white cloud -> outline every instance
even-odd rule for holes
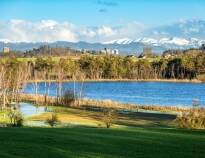
[[[79,38],[82,40],[90,42],[104,42],[102,43],[109,41],[123,38],[127,37],[128,38],[134,39],[138,37],[139,37],[140,33],[142,33],[143,30],[144,32],[144,25],[143,25],[140,23],[135,22],[131,22],[129,23],[113,26],[107,26],[105,25],[97,27],[84,27],[82,33],[81,33]]]
[[[99,36],[111,36],[115,34],[114,30],[110,27],[104,26],[101,27],[97,30],[99,31],[97,31]]]
[[[69,41],[74,42],[78,41],[99,42],[103,42],[120,38],[126,37],[135,38],[142,31],[144,27],[142,24],[135,22],[131,22],[126,24],[113,26],[104,25],[100,26],[78,26],[74,24],[67,22],[60,22],[53,20],[48,20],[34,21],[36,22],[18,19],[15,19],[4,22],[0,22],[0,39],[6,39],[7,41],[18,42],[40,42],[44,41],[48,42],[61,41]]]
[[[184,30],[183,30],[185,34],[198,33],[200,32],[200,29],[198,28],[193,28],[195,27],[191,28],[184,28]]]
[[[22,20],[11,20],[9,21],[0,23],[0,38],[7,39],[14,42],[36,42],[43,41],[50,42],[62,40],[69,41],[74,41],[78,40],[73,30],[74,29],[72,24],[66,22],[62,23],[60,23],[56,21],[50,20],[42,20],[37,22],[33,22]]]
[[[84,37],[92,38],[96,36],[97,35],[96,32],[91,29],[84,28],[84,30],[82,32],[81,36],[86,36]]]
[[[46,29],[52,29],[50,30],[55,29],[53,28],[59,24],[56,22],[57,21],[52,20],[42,20],[38,26],[37,26],[39,30]]]
[[[131,22],[127,22],[121,21],[117,23],[111,25],[93,26],[81,26],[73,24],[67,21],[63,21],[61,22],[53,20],[30,21],[18,19],[13,19],[8,21],[0,21],[0,41],[13,42],[43,42],[66,41],[75,42],[79,41],[94,42],[100,42],[104,43],[110,41],[127,38],[135,40],[134,39],[142,37],[163,38],[171,37],[194,38],[204,39],[205,35],[205,30],[204,32],[205,25],[205,21],[198,20],[194,20],[188,21],[182,20],[178,23],[171,25],[145,29],[144,25],[140,23],[135,21]]]
[[[114,29],[112,27],[106,26],[102,25],[104,26],[94,27],[85,27],[81,28],[81,31],[78,31],[79,37],[82,41],[82,39],[85,40],[89,40],[90,38],[91,42],[93,40],[95,41],[96,37],[97,38],[101,40],[105,39],[107,37],[113,37],[116,33]]]
[[[145,27],[143,24],[135,21],[133,22],[132,22],[122,25],[119,27],[118,27],[117,31],[117,35],[120,35],[122,37],[137,38],[135,37],[137,36],[144,31]]]

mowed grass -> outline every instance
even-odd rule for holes
[[[137,127],[133,128],[112,129],[81,127],[73,127],[71,128],[0,128],[0,157],[3,158],[136,158],[186,158],[204,158],[205,154],[205,131],[197,131],[161,128],[141,128]]]
[[[130,112],[128,113],[114,113],[113,116],[113,123],[112,127],[117,127],[126,126],[131,127],[129,126],[136,127],[142,127],[146,126],[153,127],[173,127],[175,124],[174,119],[175,121],[176,115],[168,114],[162,113],[164,114],[156,113],[136,112]],[[82,109],[71,108],[59,107],[49,107],[51,111],[52,111],[56,114],[59,121],[63,124],[70,124],[85,125],[97,127],[105,127],[105,125],[103,121],[104,115],[103,116],[103,111],[97,111]],[[47,120],[51,117],[52,112],[45,112],[47,113],[45,113],[27,118],[27,121],[41,121],[45,122]]]

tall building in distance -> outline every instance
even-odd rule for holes
[[[203,51],[205,51],[205,44],[202,44],[200,49]]]
[[[143,52],[137,57],[142,58],[147,58],[152,57],[153,53],[152,55],[152,49],[148,47],[144,47],[143,50]]]
[[[9,53],[10,52],[10,48],[8,47],[4,47],[3,49],[3,53]]]
[[[150,56],[152,53],[152,49],[147,47],[144,47],[143,50],[143,55],[146,56]]]

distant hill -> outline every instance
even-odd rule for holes
[[[179,49],[196,48],[200,47],[202,43],[204,43],[205,41],[194,38],[188,39],[174,37],[172,38],[162,38],[158,40],[157,40],[153,38],[141,38],[133,40],[129,39],[121,39],[107,42],[103,43],[97,43],[79,42],[73,43],[75,42],[59,41],[51,43],[42,42],[32,43],[19,42],[19,43],[4,42],[0,42],[0,48],[2,51],[3,47],[8,47],[12,49],[13,50],[19,50],[23,51],[28,50],[35,48],[37,48],[43,45],[48,45],[51,47],[68,47],[79,50],[80,49],[92,50],[96,50],[98,51],[103,49],[106,48],[114,49],[118,49],[121,54],[139,54],[143,51],[143,47],[149,47],[153,49],[153,52],[161,54],[164,51],[168,49]]]

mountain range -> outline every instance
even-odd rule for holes
[[[149,47],[153,49],[153,52],[160,53],[168,49],[178,49],[197,48],[201,46],[205,41],[205,21],[201,20],[189,20],[187,21],[181,21],[172,25],[162,26],[144,31],[141,36],[143,38],[138,38],[132,39],[128,37],[118,39],[99,43],[91,43],[83,41],[78,42],[58,41],[50,43],[44,42],[37,42],[33,43],[29,42],[12,42],[6,39],[0,39],[0,48],[2,51],[3,47],[8,47],[14,50],[21,50],[23,51],[35,48],[37,48],[42,45],[48,45],[52,47],[69,47],[75,49],[99,50],[106,48],[114,49],[118,49],[120,53],[131,54],[141,53],[144,47]]]
[[[51,43],[42,42],[32,43],[19,42],[17,43],[4,42],[0,42],[0,48],[2,51],[3,47],[8,47],[12,49],[13,50],[19,50],[23,51],[31,49],[40,47],[42,45],[48,45],[52,47],[69,47],[75,49],[97,50],[101,50],[105,48],[116,49],[118,49],[121,53],[126,54],[136,54],[134,53],[140,54],[142,51],[144,47],[149,47],[153,49],[153,52],[160,53],[168,49],[179,49],[196,48],[200,47],[204,42],[205,44],[205,40],[201,40],[194,38],[187,39],[174,37],[172,38],[163,38],[156,40],[158,39],[150,38],[141,38],[133,40],[127,38],[123,39],[115,40],[104,43],[96,43],[80,42],[72,43],[74,42],[59,41]]]

